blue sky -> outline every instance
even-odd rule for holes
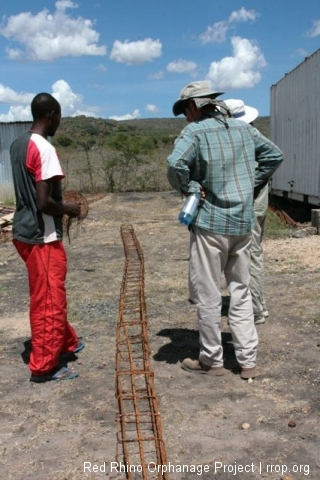
[[[241,98],[249,105],[257,107],[261,115],[269,115],[270,87],[320,47],[320,0],[167,0],[103,0],[99,1],[45,0],[13,0],[0,3],[0,122],[30,120],[30,102],[35,94],[46,91],[54,95],[61,102],[63,116],[85,115],[120,120],[127,119],[172,117],[172,105],[185,85],[196,80],[210,80],[213,90],[226,92],[221,98]]]

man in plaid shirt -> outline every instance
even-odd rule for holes
[[[185,114],[188,124],[177,139],[172,152],[168,159],[168,179],[172,187],[182,193],[201,192],[202,202],[197,215],[190,229],[190,263],[193,269],[191,280],[191,288],[195,295],[199,325],[200,351],[198,360],[186,359],[182,362],[182,369],[194,373],[210,373],[217,376],[224,374],[220,324],[221,320],[221,293],[220,288],[221,276],[224,272],[230,296],[230,304],[228,318],[236,355],[241,371],[241,378],[247,379],[256,377],[256,362],[258,338],[254,322],[252,302],[249,286],[250,280],[250,256],[251,234],[255,221],[253,206],[254,197],[280,165],[283,159],[283,154],[280,149],[258,131],[245,122],[229,117],[228,111],[222,102],[215,100],[220,93],[212,92],[209,81],[198,81],[187,85],[181,92],[180,97],[173,105],[173,115]]]

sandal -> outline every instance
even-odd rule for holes
[[[76,348],[71,352],[69,353],[77,353],[81,351],[85,346],[84,341],[83,343],[81,339],[78,339],[78,342]]]
[[[69,380],[78,377],[78,374],[75,372],[71,372],[68,368],[64,366],[64,367],[57,369],[54,370],[54,374],[52,371],[50,374],[38,376],[33,374],[31,374],[30,381],[37,383],[42,383],[55,380],[55,381],[62,380]]]

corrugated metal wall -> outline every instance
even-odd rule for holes
[[[13,140],[19,135],[25,131],[31,126],[31,122],[13,122],[11,123],[0,123],[0,187],[3,185],[12,184],[12,176],[10,160],[10,147]]]
[[[271,86],[270,138],[283,150],[285,157],[284,161],[273,177],[272,182],[272,192],[279,195],[283,195],[298,200],[316,204],[320,203],[320,48],[315,53],[306,59],[276,84]]]

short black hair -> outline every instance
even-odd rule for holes
[[[47,93],[38,93],[33,99],[31,103],[31,112],[34,119],[40,119],[53,112],[57,113],[61,113],[61,107],[58,101],[51,95]]]

